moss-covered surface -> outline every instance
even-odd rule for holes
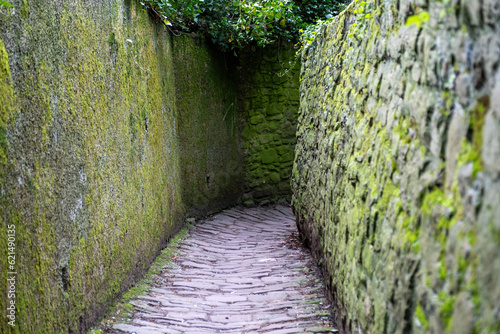
[[[500,262],[492,254],[499,254],[498,232],[499,176],[496,163],[500,157],[500,118],[492,99],[495,91],[500,91],[498,64],[500,50],[488,46],[499,41],[498,12],[482,15],[491,3],[476,3],[456,9],[452,3],[442,2],[381,1],[359,2],[353,4],[336,20],[324,26],[316,38],[304,51],[301,78],[301,103],[292,184],[294,192],[293,203],[302,236],[311,246],[323,265],[336,310],[338,325],[348,333],[443,333],[493,333],[499,331]]]
[[[179,138],[182,152],[181,156],[183,200],[191,215],[196,215],[220,209],[231,204],[242,195],[243,173],[243,157],[240,147],[241,134],[238,126],[236,81],[235,74],[235,58],[230,54],[222,53],[201,38],[197,39],[186,36],[174,38],[173,56],[175,65],[177,118],[179,129]]]
[[[252,49],[244,50],[240,57],[239,86],[239,107],[241,118],[240,122],[245,160],[244,177],[244,190],[243,201],[247,206],[278,199],[289,199],[291,193],[290,184],[291,170],[293,162],[299,98],[298,91],[299,84],[300,62],[295,57],[295,51],[292,45],[286,44],[258,50]]]
[[[18,268],[13,264],[9,264],[10,261],[15,262],[15,257],[14,250],[12,246],[15,241],[16,232],[11,221],[7,220],[6,213],[7,197],[10,191],[4,186],[6,173],[10,166],[8,155],[8,145],[6,135],[13,116],[14,99],[8,55],[3,42],[0,39],[0,188],[1,193],[0,200],[0,232],[1,236],[0,241],[1,256],[0,261],[0,281],[7,283],[7,279],[12,278],[6,274],[9,272],[14,272]],[[10,309],[14,307],[10,303],[14,296],[8,284],[0,284],[0,308],[6,313],[2,315],[2,323],[6,323],[4,326],[16,318],[7,318],[12,315]]]
[[[179,255],[179,247],[181,242],[188,236],[189,230],[192,226],[188,224],[174,237],[169,242],[167,246],[161,252],[151,265],[146,274],[137,282],[122,296],[120,300],[111,310],[107,316],[103,319],[99,325],[93,327],[87,334],[96,334],[106,332],[112,330],[112,325],[118,322],[126,323],[131,320],[134,310],[134,306],[130,302],[137,297],[145,294],[155,287],[162,284],[161,279],[157,276],[168,268],[174,267],[173,259]]]
[[[222,90],[229,86],[230,79],[224,79],[225,72],[213,79],[204,81],[207,76],[214,76],[224,62],[216,62],[211,70],[202,70],[217,57],[189,38],[177,39],[174,43],[165,26],[154,22],[136,1],[57,1],[13,0],[15,12],[2,9],[0,16],[0,122],[1,207],[0,244],[3,254],[7,253],[6,228],[13,223],[16,227],[16,327],[0,322],[0,333],[49,333],[82,332],[97,321],[114,301],[146,270],[168,240],[182,225],[184,213],[194,204],[206,209],[206,203],[183,201],[183,195],[198,191],[196,182],[190,183],[183,170],[182,151],[191,149],[186,139],[196,143],[205,141],[208,133],[226,131],[208,154],[219,154],[218,161],[207,170],[215,171],[218,184],[209,190],[217,194],[201,199],[209,202],[215,198],[225,204],[235,201],[234,174],[234,110],[224,121],[225,106],[233,103],[234,93]],[[186,104],[179,96],[179,87],[212,91],[214,108],[200,98]],[[199,132],[189,128],[189,122],[200,122],[201,110],[219,122],[206,124],[208,128]],[[180,78],[180,71],[199,67],[191,76],[196,88]],[[5,311],[8,301],[5,284],[0,284],[0,308]],[[194,168],[192,178],[206,180],[206,169]],[[219,170],[231,172],[227,184],[217,179]],[[198,58],[184,59],[181,49],[189,53],[206,52]],[[2,256],[0,278],[5,281],[7,256]]]

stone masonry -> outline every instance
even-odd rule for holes
[[[327,284],[337,307],[337,323],[347,333],[499,333],[500,326],[500,2],[496,0],[475,1],[393,0],[355,1],[342,15],[321,27],[316,36],[303,51],[298,136],[292,180],[294,193],[293,204],[301,234],[323,264]]]
[[[292,44],[286,44],[259,50],[244,50],[241,55],[239,77],[239,109],[241,121],[243,150],[245,158],[243,200],[247,206],[281,198],[290,198],[291,193],[290,180],[296,140],[295,136],[299,101],[298,91],[299,85],[299,68],[300,64],[295,55],[295,51]]]

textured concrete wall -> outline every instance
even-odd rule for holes
[[[315,251],[326,273],[325,279],[336,305],[339,325],[348,333],[496,333],[500,331],[500,102],[500,4],[497,0],[469,1],[379,0],[354,3],[334,21],[323,26],[311,45],[304,50],[303,59],[298,137],[292,180],[294,193],[293,204],[301,234]]]
[[[0,301],[0,333],[49,333],[82,332],[103,315],[108,305],[142,273],[169,238],[181,225],[184,212],[214,198],[208,197],[194,203],[183,200],[183,194],[193,192],[196,182],[187,184],[182,157],[183,151],[214,144],[204,142],[209,129],[198,133],[189,129],[189,124],[198,122],[201,110],[218,122],[204,124],[220,135],[208,154],[221,153],[204,169],[193,169],[191,177],[204,179],[220,168],[237,156],[232,121],[221,121],[222,113],[233,104],[232,79],[219,72],[222,62],[210,63],[217,55],[183,58],[185,50],[203,50],[204,46],[188,38],[175,39],[134,1],[60,1],[11,0],[15,9],[0,8],[0,247]],[[239,190],[231,183],[239,177],[232,175],[228,182],[210,186],[210,191],[218,194],[219,206],[235,201]],[[12,299],[7,298],[7,271],[16,272],[15,328],[5,322],[6,309]],[[197,99],[188,107],[181,98],[184,90],[206,89],[214,107],[208,108]],[[12,270],[7,267],[7,232],[12,229],[15,224],[15,264]],[[181,70],[186,70],[197,89],[183,81]]]
[[[280,198],[291,198],[290,179],[296,141],[295,137],[299,99],[298,91],[299,85],[300,62],[296,60],[293,45],[286,44],[263,49],[252,49],[244,50],[240,56],[239,85],[239,100],[240,124],[242,133],[243,149],[245,157],[244,170],[245,177],[243,202],[249,205],[261,203]]]
[[[235,76],[235,58],[230,54],[217,51],[213,45],[191,37],[175,38],[174,59],[175,64],[177,117],[180,129],[179,135],[181,150],[180,160],[182,168],[183,201],[189,209],[189,214],[197,215],[229,206],[242,196],[243,176],[243,158],[240,147],[241,134],[238,126],[237,103],[237,82]]]

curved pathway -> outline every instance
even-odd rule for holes
[[[164,271],[158,279],[164,283],[152,289],[148,295],[139,297],[131,302],[137,309],[130,324],[120,323],[113,326],[114,333],[158,334],[163,333],[191,333],[195,334],[214,333],[323,333],[337,332],[331,326],[329,308],[324,298],[323,287],[318,271],[308,252],[303,249],[298,242],[294,218],[290,208],[283,206],[249,209],[230,209],[198,222],[180,247],[182,255],[177,258],[175,267]]]

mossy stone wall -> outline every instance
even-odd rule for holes
[[[348,333],[496,333],[500,330],[500,177],[500,9],[498,1],[442,1],[379,0],[354,3],[334,21],[325,25],[303,53],[300,109],[296,153],[292,174],[293,204],[301,234],[313,249],[324,269],[326,281],[336,308],[336,317],[340,328]]]
[[[244,192],[242,202],[248,205],[252,205],[279,199],[290,199],[291,191],[290,180],[296,140],[295,136],[297,120],[299,99],[299,83],[300,63],[295,56],[295,50],[292,44],[279,44],[279,45],[262,49],[245,49],[240,56],[239,79],[239,108],[243,150],[245,159],[244,164]]]
[[[220,56],[200,42],[187,37],[175,38],[134,0],[109,1],[11,0],[15,9],[0,8],[0,219],[0,285],[1,333],[82,333],[102,316],[110,304],[142,274],[171,236],[180,228],[185,212],[208,209],[205,201],[210,201],[212,209],[234,202],[241,192],[236,184],[242,184],[243,174],[233,169],[238,157],[233,105],[236,92],[232,77],[221,69],[226,62],[213,60]],[[8,325],[5,315],[11,300],[7,296],[6,274],[16,270],[15,327]],[[12,229],[15,224],[15,264],[12,271],[7,265],[7,231]],[[189,202],[185,195],[198,191],[198,178],[206,184],[207,174],[216,181],[203,191],[215,193]],[[193,179],[189,181],[184,166],[195,149],[207,149],[206,155],[196,153],[193,158],[204,162],[187,171]],[[203,131],[193,130],[190,124],[210,119]],[[189,102],[183,99],[184,90],[193,94]],[[207,139],[211,133],[217,133],[219,137]],[[218,181],[227,174],[226,182]]]

